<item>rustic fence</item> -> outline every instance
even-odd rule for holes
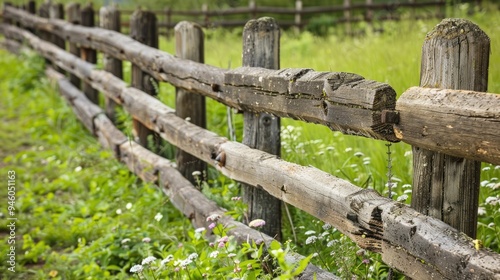
[[[279,224],[273,224],[277,210],[265,212],[265,208],[283,201],[299,208],[334,226],[363,248],[380,253],[384,262],[414,279],[500,279],[500,255],[485,249],[476,250],[473,241],[476,230],[480,161],[500,164],[500,95],[486,93],[490,47],[488,36],[475,25],[465,20],[444,20],[427,36],[423,49],[421,87],[409,88],[397,101],[395,91],[388,85],[348,73],[318,72],[311,69],[292,69],[272,70],[279,68],[279,28],[272,18],[263,18],[248,22],[244,29],[243,67],[229,70],[203,64],[202,29],[197,25],[185,22],[176,27],[176,56],[157,50],[154,13],[136,11],[131,19],[132,38],[114,31],[80,25],[93,9],[70,5],[67,10],[71,23],[56,18],[46,19],[12,7],[4,7],[3,16],[7,23],[0,25],[0,31],[8,40],[5,45],[19,47],[17,42],[25,42],[54,65],[71,74],[69,80],[51,69],[46,72],[58,82],[60,91],[68,100],[79,118],[104,146],[113,150],[117,158],[143,179],[158,184],[176,206],[197,226],[205,226],[205,218],[213,213],[224,214],[222,210],[193,187],[185,158],[187,154],[199,160],[198,168],[203,169],[207,163],[226,176],[246,185],[250,214],[269,220],[268,234],[279,237]],[[381,196],[373,190],[363,189],[312,167],[305,167],[279,159],[279,116],[322,124],[343,133],[390,141],[403,141],[414,146],[414,176],[412,208]],[[186,120],[195,111],[203,113],[205,96],[244,112],[245,144],[230,141],[203,128],[205,116],[195,116],[191,122]],[[182,150],[177,157],[178,172],[170,162],[145,148],[147,135],[156,134]],[[131,141],[113,125],[113,108],[119,104],[133,116],[136,142]],[[153,79],[177,86],[176,110],[171,109],[152,96]],[[242,241],[262,238],[258,233],[225,216],[223,222],[234,226],[230,233]],[[105,28],[116,28],[117,9],[102,7],[100,24]],[[132,88],[121,79],[121,59],[133,63]],[[104,70],[97,69],[92,60],[92,50],[105,53]],[[315,272],[322,279],[336,278],[310,265],[303,277],[309,280]],[[107,100],[105,112],[95,104],[97,91],[102,92]],[[57,38],[69,41],[70,53],[56,45]],[[266,206],[258,205],[259,197],[265,197]],[[29,31],[36,31],[43,39]]]
[[[343,5],[317,6],[304,6],[303,0],[295,0],[295,7],[280,7],[258,6],[255,0],[250,0],[247,7],[236,7],[210,10],[207,4],[203,4],[199,10],[177,10],[171,6],[163,10],[151,10],[158,17],[158,33],[169,35],[178,22],[188,19],[204,27],[242,27],[248,20],[266,16],[276,16],[280,17],[278,22],[281,28],[288,28],[293,27],[301,29],[308,25],[313,17],[322,16],[328,16],[331,20],[319,24],[328,24],[333,25],[344,24],[346,33],[351,35],[353,31],[351,24],[359,22],[365,22],[371,25],[376,22],[392,20],[400,20],[404,9],[410,20],[414,20],[431,17],[444,18],[446,0],[427,0],[423,1],[415,0],[400,1],[389,3],[376,3],[372,0],[366,0],[362,3],[351,0],[344,0]],[[122,18],[122,26],[126,32],[129,25],[127,20],[134,11],[125,9],[121,10]]]

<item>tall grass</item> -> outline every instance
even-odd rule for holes
[[[281,39],[281,68],[311,68],[320,71],[349,72],[359,74],[369,79],[387,83],[393,87],[399,96],[411,86],[418,86],[422,46],[426,35],[440,20],[427,20],[392,22],[383,22],[380,27],[384,29],[383,33],[370,32],[369,28],[366,35],[358,37],[342,37],[336,36],[318,37],[308,32],[297,33],[290,31],[283,32]],[[388,147],[386,142],[359,137],[342,135],[323,126],[305,123],[288,119],[282,119],[282,158],[304,165],[310,165],[350,181],[359,186],[373,188],[387,196],[387,155]],[[500,53],[497,48],[500,44],[500,13],[497,5],[490,3],[483,3],[483,8],[470,15],[470,7],[466,4],[447,7],[447,16],[468,19],[475,23],[490,36],[492,49],[490,56],[489,91],[500,93]],[[233,68],[241,66],[242,42],[240,29],[229,30],[206,30],[206,63],[223,68]],[[393,190],[394,198],[407,203],[411,202],[412,164],[411,146],[403,143],[391,144],[392,169],[393,181],[397,184]],[[211,128],[226,136],[224,107],[214,103],[208,116],[216,126]],[[492,231],[490,222],[490,228],[480,226],[479,237],[491,241],[486,243],[495,250],[500,251],[498,234],[500,230],[496,225]],[[487,165],[483,165],[488,171],[482,173],[482,182],[491,182],[500,176],[500,171]],[[309,215],[297,212],[294,218],[294,225],[309,224]],[[487,197],[498,195],[498,191],[487,188],[481,188],[482,206]],[[163,40],[160,47],[168,52],[174,53],[174,42]],[[165,91],[163,97],[172,100],[172,95]],[[241,118],[237,118],[238,124],[241,128]],[[333,29],[332,33],[340,33]]]

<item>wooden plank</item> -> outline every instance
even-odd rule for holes
[[[277,23],[273,18],[268,17],[264,17],[254,20],[248,21],[243,30],[243,66],[252,67],[261,67],[267,69],[279,69],[280,51],[280,29]],[[243,111],[244,122],[243,131],[243,143],[251,148],[258,149],[279,156],[281,144],[280,139],[280,118],[267,113],[256,113],[249,111]],[[262,219],[266,222],[261,231],[281,241],[281,201],[264,190],[243,183],[243,200],[247,205],[246,217],[251,221],[257,219]]]
[[[120,32],[120,12],[115,5],[105,7],[101,7],[99,11],[100,27],[102,28]],[[118,59],[112,57],[111,55],[104,53],[103,56],[103,69],[121,79],[123,78],[123,72],[122,61]],[[113,100],[106,97],[105,100],[105,110],[106,114],[111,121],[115,123],[116,117],[116,112],[115,110],[116,104]]]
[[[396,108],[400,116],[399,123],[395,125],[396,135],[400,140],[409,144],[430,150],[465,158],[500,165],[500,94],[455,90],[414,87],[407,90],[398,100]]]
[[[87,97],[84,95],[67,80],[61,79],[58,84],[61,93],[68,101],[72,106],[72,108],[78,118],[91,133],[95,134],[94,118],[99,114],[103,113],[100,107],[94,104],[89,103]]]
[[[78,3],[71,3],[66,7],[67,21],[72,24],[77,25],[81,23],[80,4]],[[78,57],[80,57],[81,50],[80,49],[77,44],[68,40],[69,46],[68,45],[69,51],[70,53]],[[81,87],[81,80],[74,74],[70,73],[70,74],[69,78],[72,84],[79,88]],[[64,33],[64,37],[67,38],[65,34]]]
[[[156,23],[157,20],[155,15],[151,12],[139,10],[136,10],[132,15],[130,19],[130,37],[141,43],[154,48],[158,48],[158,35]],[[131,71],[131,86],[143,91],[151,95],[157,95],[157,94],[154,84],[158,85],[158,83],[147,73],[142,70],[141,67],[133,63]],[[148,147],[148,137],[153,135],[151,130],[147,128],[136,119],[133,119],[133,130],[136,141],[145,147]]]
[[[182,21],[176,25],[175,30],[176,54],[179,58],[187,59],[202,63],[204,62],[204,34],[201,26],[186,21]],[[177,116],[186,120],[202,128],[206,128],[206,104],[204,96],[194,94],[181,88],[176,88],[176,101],[175,108]],[[181,149],[177,149],[176,160],[178,170],[192,183],[196,184],[196,177],[192,175],[195,170],[206,174],[207,168],[206,164],[202,161]]]
[[[383,250],[392,246],[406,248],[399,254],[405,254],[408,259],[422,260],[426,270],[438,275],[443,271],[449,271],[448,279],[460,279],[464,271],[460,269],[450,270],[449,267],[466,267],[472,269],[483,278],[497,278],[500,273],[500,255],[486,250],[471,251],[461,249],[473,246],[472,239],[453,233],[457,231],[434,218],[428,217],[422,221],[417,218],[423,215],[401,204],[377,195],[371,191],[361,189],[347,182],[312,167],[306,167],[287,162],[267,153],[249,148],[243,144],[232,142],[211,132],[200,128],[175,116],[172,110],[154,98],[135,89],[124,86],[122,81],[104,71],[92,69],[92,65],[85,68],[88,63],[66,54],[55,46],[42,41],[28,32],[13,32],[24,39],[40,53],[57,61],[58,65],[83,77],[90,75],[95,78],[91,80],[93,86],[104,91],[108,89],[116,90],[121,89],[121,93],[113,92],[108,96],[130,108],[132,114],[137,114],[141,121],[157,131],[168,141],[213,165],[225,175],[238,181],[261,187],[273,195],[331,224],[346,234],[362,247],[377,251]],[[408,246],[410,233],[422,229],[422,236],[419,240],[419,246],[438,249],[443,260],[450,256],[447,262],[434,262],[428,252],[423,252],[415,246]],[[414,269],[405,264],[395,262],[395,268],[403,272],[414,273]],[[393,225],[404,221],[412,225],[404,232],[405,225],[401,225],[401,230],[390,232]],[[17,30],[0,25],[1,32]],[[76,71],[75,65],[85,67],[84,71]],[[71,62],[71,66],[63,63],[65,58]],[[404,214],[404,220],[397,220]],[[432,221],[431,225],[426,225],[427,221]],[[217,157],[224,160],[214,161]]]
[[[24,12],[9,7],[4,10],[7,17],[19,18],[26,26],[34,26],[46,30],[56,30],[71,41],[86,47],[92,47],[122,60],[128,60],[142,69],[158,80],[171,83],[175,86],[210,97],[228,106],[241,110],[245,109],[256,113],[267,112],[282,117],[289,117],[319,123],[334,129],[338,129],[344,133],[393,141],[398,141],[392,130],[391,124],[385,124],[380,121],[381,110],[393,110],[396,95],[393,89],[387,84],[366,80],[358,85],[351,85],[347,80],[344,87],[336,82],[342,82],[342,77],[350,74],[338,74],[339,78],[335,80],[335,74],[330,75],[334,81],[323,80],[316,83],[324,83],[323,88],[311,88],[309,93],[318,96],[322,96],[324,92],[332,95],[332,102],[336,105],[355,108],[356,104],[350,104],[353,94],[357,100],[371,100],[377,96],[381,96],[380,103],[367,111],[373,111],[371,115],[364,112],[357,120],[362,118],[362,122],[349,122],[351,114],[356,114],[356,110],[338,119],[346,121],[349,126],[333,123],[338,118],[332,118],[323,113],[323,106],[328,106],[329,102],[322,102],[317,108],[313,118],[306,116],[311,111],[304,112],[296,108],[301,108],[303,100],[298,98],[286,99],[274,93],[270,94],[263,89],[255,88],[254,92],[261,95],[275,95],[275,102],[260,104],[251,103],[247,104],[239,101],[249,96],[242,96],[248,91],[241,91],[241,95],[233,95],[227,94],[234,90],[234,86],[225,84],[226,77],[231,71],[179,58],[153,48],[145,46],[125,35],[97,28],[91,29],[55,20],[46,20],[36,17],[27,17]],[[277,79],[275,83],[282,82],[292,83],[296,81],[284,78]],[[262,77],[255,71],[252,75],[256,81]],[[285,102],[291,106],[275,107],[275,103],[282,104]],[[270,76],[279,76],[282,70],[275,70],[275,74]],[[300,94],[291,92],[293,96]],[[370,116],[365,120],[366,114]]]
[[[481,163],[482,162],[456,157],[456,153],[452,156],[414,146],[413,151],[414,166],[412,207],[424,214],[431,215],[447,223],[472,237],[476,237]],[[421,77],[420,82],[422,87],[444,88],[483,91],[487,91],[487,83],[490,46],[490,39],[478,26],[469,21],[461,19],[445,19],[431,31],[427,34],[422,51]],[[446,121],[450,121],[449,117],[470,115],[471,104],[459,104],[460,112],[453,110],[446,110],[447,103],[435,109],[448,114]],[[484,122],[467,122],[464,117],[459,117],[446,124],[446,130],[450,126],[473,125],[479,129]],[[434,119],[427,119],[428,123],[419,129],[422,138],[429,138],[426,134],[436,132],[433,123]],[[459,150],[462,142],[468,142],[463,135],[456,139],[450,129],[446,138],[450,140],[459,140],[455,144]],[[483,111],[481,118],[488,118],[489,113]],[[475,98],[472,102],[482,104],[483,100]],[[469,97],[463,101],[472,101]],[[498,132],[496,132],[497,138],[496,143],[498,143]],[[443,102],[450,101],[445,98]],[[428,112],[418,112],[424,114]]]
[[[89,3],[80,10],[81,18],[81,24],[86,27],[95,27],[95,16],[94,10],[91,3]],[[96,50],[90,47],[82,47],[80,51],[82,59],[90,63],[95,64],[97,63],[97,54]],[[95,104],[99,104],[98,91],[91,87],[87,81],[84,81],[82,85],[82,90],[87,97]]]

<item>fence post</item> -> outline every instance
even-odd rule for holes
[[[210,24],[210,20],[208,12],[208,4],[204,3],[202,6],[201,10],[203,14],[204,27],[208,28]]]
[[[112,30],[120,32],[120,12],[115,5],[105,7],[101,7],[99,13],[99,23],[101,28]],[[122,61],[118,59],[114,58],[110,55],[103,53],[103,69],[111,73],[115,76],[121,79],[123,78],[123,72]],[[111,99],[105,96],[105,110],[106,114],[110,120],[114,123],[116,119],[115,112],[116,103]]]
[[[38,11],[38,15],[43,18],[49,18],[49,12],[50,2],[46,0],[40,6]],[[43,30],[39,30],[37,31],[38,33],[40,38],[45,41],[51,41],[51,34],[48,32]],[[52,62],[48,59],[46,57],[45,62],[48,65],[52,65]]]
[[[302,0],[296,0],[295,3],[295,14],[294,23],[298,31],[300,31],[302,27],[301,17],[303,5]]]
[[[81,22],[80,5],[79,3],[71,3],[66,6],[67,21],[72,24],[80,24]],[[74,55],[78,57],[80,57],[80,49],[77,44],[69,42],[69,52]],[[70,73],[69,78],[70,82],[76,87],[80,89],[81,87],[81,82],[79,78],[74,74]]]
[[[90,3],[80,10],[81,16],[81,25],[89,27],[95,27],[95,16],[94,9]],[[92,88],[90,84],[84,81],[82,85],[82,90],[85,94],[89,100],[95,104],[99,103],[98,95],[98,91]],[[94,49],[86,48],[81,47],[81,58],[86,61],[93,64],[97,64],[97,53]]]
[[[144,44],[158,49],[158,40],[157,19],[154,13],[147,11],[137,10],[130,16],[130,37]],[[155,85],[158,85],[157,81],[153,79],[150,75],[142,71],[140,67],[132,63],[132,70],[131,85],[151,95],[156,95]],[[136,138],[135,140],[142,146],[147,147],[149,135],[153,135],[153,132],[146,127],[137,120],[133,120],[134,133]]]
[[[166,38],[169,39],[170,37],[170,32],[171,18],[171,14],[172,12],[170,7],[168,7],[164,10],[165,14],[165,22],[166,34]]]
[[[63,5],[59,3],[59,4],[54,3],[49,6],[49,17],[52,19],[64,19],[64,12]],[[62,49],[66,49],[66,47],[65,40],[57,34],[52,32],[51,37],[51,42]],[[55,67],[56,71],[63,73],[65,72],[59,67]]]
[[[31,14],[36,14],[36,2],[34,0],[30,0],[27,5],[27,12]],[[35,29],[31,28],[28,28],[27,30],[32,33],[35,33]]]
[[[3,5],[3,10],[5,10],[5,7],[11,7],[13,6],[11,2],[7,1],[8,2],[4,2]],[[11,24],[12,22],[13,21],[5,17],[3,17],[3,23],[6,24]]]
[[[49,17],[52,19],[64,19],[64,12],[63,5],[61,4],[54,3],[49,6]],[[52,37],[52,42],[59,47],[63,49],[65,49],[65,40],[55,33],[53,33],[51,37]]]
[[[243,32],[243,66],[256,67],[261,67],[271,69],[279,69],[279,48],[280,30],[278,25],[273,18],[265,17],[254,20],[250,20],[245,26]],[[272,115],[263,113],[244,112],[244,130],[243,143],[249,147],[258,149],[276,155],[280,156],[280,119]],[[251,220],[258,218],[266,220],[266,224],[263,229],[263,232],[280,240],[281,238],[281,201],[270,195],[266,191],[251,186],[243,185],[244,196],[244,200],[248,205],[248,218]]]
[[[474,238],[476,235],[480,172],[481,163],[476,161],[468,160],[426,150],[413,146],[413,163],[414,169],[412,207],[420,212],[440,219],[455,228]],[[480,91],[485,92],[487,88],[488,67],[490,50],[490,41],[487,35],[477,26],[469,21],[461,19],[445,19],[427,35],[422,50],[422,56],[420,86],[428,87],[456,89]],[[422,138],[428,133],[425,126],[422,131]]]
[[[197,24],[185,21],[181,21],[175,27],[176,56],[185,59],[189,59],[198,62],[204,63],[204,34],[201,26]],[[191,123],[206,129],[206,116],[205,97],[203,96],[191,93],[189,91],[178,88],[176,90],[176,115],[184,119],[189,118]],[[196,178],[191,174],[195,171],[206,172],[206,164],[201,160],[177,148],[176,161],[177,167],[183,176],[196,185]]]
[[[345,29],[346,35],[352,35],[351,16],[351,0],[344,0],[343,5],[344,11]]]
[[[256,19],[257,15],[256,7],[256,3],[255,0],[251,0],[249,1],[250,17],[252,19]]]

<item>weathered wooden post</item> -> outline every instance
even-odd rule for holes
[[[250,20],[245,26],[243,32],[243,66],[268,68],[269,69],[279,69],[280,35],[280,28],[273,18],[265,17],[254,20]],[[280,119],[272,115],[263,113],[244,112],[244,130],[243,143],[249,147],[259,149],[275,155],[280,155]],[[281,238],[281,201],[262,190],[251,186],[244,185],[243,190],[244,194],[243,196],[244,200],[248,205],[248,218],[251,220],[259,218],[266,221],[263,232],[280,240]]]
[[[366,8],[365,16],[365,20],[368,24],[373,32],[374,29],[373,22],[374,15],[373,6],[373,0],[366,0],[367,10]]]
[[[80,4],[76,3],[70,3],[66,8],[67,20],[69,23],[74,24],[81,24]],[[78,57],[80,57],[80,49],[77,44],[73,43],[69,43],[69,52],[74,55]],[[70,81],[75,87],[80,88],[81,86],[81,80],[74,74],[70,74],[69,79]]]
[[[99,12],[100,26],[102,28],[116,31],[120,33],[120,12],[115,5],[105,7],[101,7]],[[123,78],[123,72],[122,61],[118,59],[114,58],[111,55],[103,53],[103,69],[111,73],[115,76],[121,79]],[[111,99],[105,96],[105,110],[106,114],[110,120],[114,123],[116,119],[115,112],[116,103]]]
[[[130,36],[143,44],[156,48],[158,48],[158,40],[157,19],[154,13],[148,11],[136,10],[132,15],[130,19]],[[156,95],[156,91],[155,86],[159,83],[148,74],[142,71],[140,67],[132,63],[132,70],[131,85],[151,95]],[[134,132],[137,142],[147,148],[148,136],[153,134],[153,132],[147,128],[138,121],[134,119],[133,122]]]
[[[419,148],[413,146],[413,165],[414,169],[412,207],[420,212],[440,219],[452,226],[472,237],[476,237],[480,171],[481,162],[459,158]],[[480,91],[487,91],[488,68],[490,49],[490,39],[478,26],[469,21],[461,19],[445,19],[427,35],[422,50],[422,56],[420,86],[424,87],[458,89]],[[426,127],[422,127],[422,137],[426,137]]]
[[[27,7],[27,11],[31,14],[36,14],[36,2],[33,0],[29,0],[31,1],[28,1]],[[35,29],[31,28],[28,28],[27,30],[33,33],[35,33]]]
[[[303,5],[302,0],[296,0],[295,3],[295,12],[294,23],[297,31],[300,31],[302,27],[302,25],[301,18]]]
[[[6,2],[4,2],[3,4],[3,8],[5,11],[5,7],[11,7],[12,5],[12,3],[8,1]],[[3,23],[6,24],[11,24],[12,22],[9,18],[3,17]]]
[[[52,3],[49,7],[49,17],[52,19],[64,19],[64,9],[62,4],[60,4]],[[62,49],[66,48],[65,40],[56,33],[52,33],[51,36],[51,42]],[[59,67],[55,67],[55,69],[59,72],[63,73],[64,71]]]
[[[171,33],[170,32],[171,24],[172,11],[170,7],[168,7],[164,10],[165,16],[165,21],[166,35],[167,39],[170,38]]]
[[[52,19],[64,19],[64,9],[62,4],[61,4],[54,3],[49,6],[49,17]],[[63,49],[65,49],[65,40],[58,35],[60,34],[53,33],[52,36],[52,40],[51,40],[54,44]]]
[[[252,19],[256,19],[257,15],[256,6],[256,4],[255,0],[250,0],[249,2],[250,18]]]
[[[85,5],[85,7],[81,9],[81,25],[88,27],[95,27],[95,15],[94,10],[91,4]],[[90,84],[84,81],[82,85],[82,90],[90,101],[91,101],[95,104],[99,104],[98,91],[92,88]],[[97,63],[97,52],[93,49],[89,48],[85,48],[81,47],[81,58],[90,63],[95,64]]]
[[[45,18],[49,18],[49,12],[50,4],[50,0],[45,0],[40,6],[38,11],[38,15],[41,17]],[[39,35],[39,36],[42,40],[49,41],[51,40],[51,34],[48,32],[43,30],[39,30],[37,31]],[[46,59],[45,58],[45,62],[47,65],[51,65],[52,63],[50,60]]]
[[[353,34],[352,32],[351,19],[351,0],[344,0],[343,5],[344,13],[345,29],[346,35],[348,35],[349,36]]]
[[[201,10],[203,15],[204,27],[208,28],[210,24],[210,20],[208,10],[208,6],[205,2],[202,6]]]
[[[197,24],[185,21],[176,24],[175,30],[176,50],[176,56],[202,63],[204,62],[204,34],[201,26]],[[206,116],[205,97],[190,92],[179,88],[176,88],[176,105],[175,109],[178,116],[184,119],[189,119],[189,122],[206,129]],[[184,177],[196,185],[196,178],[192,175],[194,171],[206,172],[206,164],[192,155],[181,150],[177,149],[176,161],[178,169]]]

